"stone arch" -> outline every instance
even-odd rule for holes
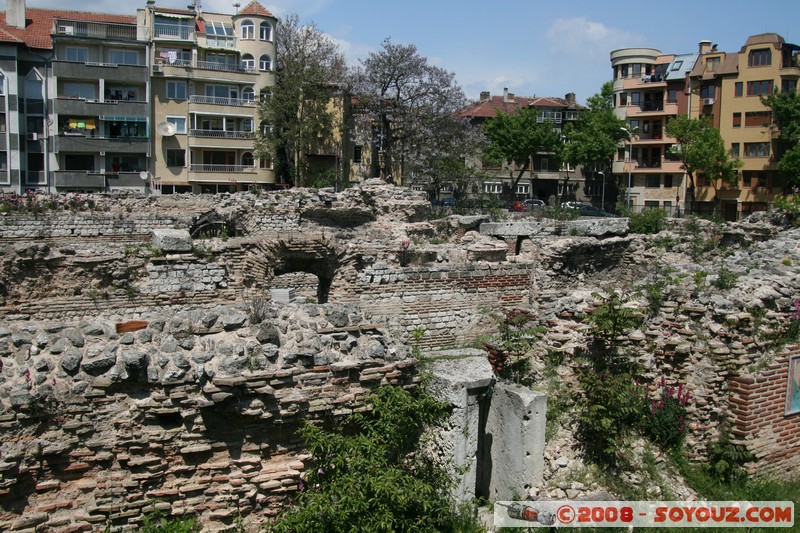
[[[304,272],[316,276],[318,280],[316,295],[318,303],[327,303],[331,287],[336,276],[345,266],[360,263],[360,256],[339,247],[335,241],[325,236],[319,236],[256,243],[249,249],[243,263],[242,277],[243,286],[264,289],[270,288],[270,281],[277,276],[297,272]]]

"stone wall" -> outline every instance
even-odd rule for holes
[[[222,307],[140,316],[139,324],[118,316],[73,322],[10,322],[0,329],[0,390],[2,441],[0,445],[0,531],[45,530],[76,531],[127,528],[141,524],[142,514],[157,508],[171,514],[196,513],[206,531],[229,528],[240,515],[252,531],[280,509],[287,497],[295,492],[307,459],[296,431],[303,420],[329,420],[363,409],[366,392],[379,385],[409,386],[415,381],[415,363],[408,348],[395,342],[353,309],[341,306],[292,305],[276,307],[266,305],[260,308]]]
[[[175,262],[166,260],[157,264],[147,264],[146,269],[148,276],[147,281],[137,283],[139,291],[144,294],[160,294],[183,291],[198,292],[208,292],[227,288],[227,273],[225,267],[215,262],[208,263],[195,261]]]
[[[732,410],[735,426],[732,430],[733,434],[741,439],[756,459],[759,473],[780,476],[800,471],[800,413],[786,414],[789,360],[791,356],[800,354],[800,350],[796,346],[795,350],[784,353],[761,371],[743,374],[734,378],[730,384]]]
[[[161,228],[168,229],[178,227],[179,223],[175,217],[153,213],[53,213],[48,212],[35,215],[8,215],[0,216],[0,237],[7,239],[41,239],[102,236],[149,236],[152,230]]]

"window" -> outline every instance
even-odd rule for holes
[[[212,85],[208,84],[210,85],[206,85],[205,91],[205,95],[217,98],[225,98],[238,99],[238,89],[234,87],[223,85]]]
[[[743,183],[744,187],[752,187],[750,188],[762,187],[762,188],[767,186],[766,179],[766,175],[760,172],[744,171],[743,174]]]
[[[661,206],[659,206],[659,201],[650,200],[646,200],[644,203],[644,208],[648,210],[653,209],[657,209]]]
[[[352,162],[356,164],[360,164],[362,163],[363,151],[363,147],[360,145],[358,145],[353,147],[353,155]]]
[[[254,121],[255,120],[247,118],[249,119],[243,119],[241,125],[242,131],[250,133],[254,132]]]
[[[0,75],[0,95],[5,94],[5,77],[1,72]]]
[[[242,166],[249,167],[253,167],[255,164],[254,158],[252,153],[250,152],[244,152],[242,155]]]
[[[142,165],[137,156],[115,156],[106,159],[106,170],[111,170],[117,173],[121,171],[124,172],[136,172],[144,169],[144,165]]]
[[[631,95],[631,103],[634,105],[639,105],[640,101],[640,96],[641,96],[639,92],[632,92]]]
[[[260,31],[259,36],[260,40],[265,41],[272,41],[272,27],[270,23],[265,21],[260,24]]]
[[[255,26],[252,20],[247,19],[242,22],[241,27],[241,39],[255,39]]]
[[[547,158],[542,158],[541,161],[540,166],[541,164],[540,169],[543,173],[549,171],[549,159]]]
[[[633,119],[629,121],[629,131],[633,131],[638,129],[640,124],[638,119]]]
[[[575,111],[567,111],[565,115],[565,119],[568,120],[577,120],[577,112]]]
[[[736,82],[735,85],[735,89],[734,93],[735,97],[739,97],[743,96],[743,82]]]
[[[765,142],[759,142],[757,143],[744,143],[744,157],[769,157],[770,150],[769,143]]]
[[[262,134],[266,135],[270,133],[271,133],[272,129],[271,125],[267,122],[265,121],[261,121],[260,126],[260,127]]]
[[[625,92],[621,93],[620,94],[620,106],[627,106],[627,101],[628,103],[627,97],[627,93],[623,93]]]
[[[518,184],[516,188],[516,194],[519,195],[528,195],[529,188],[529,184]]]
[[[185,167],[186,165],[185,151],[183,150],[167,149],[167,167]]]
[[[69,61],[80,62],[84,62],[88,61],[88,51],[86,48],[70,47],[66,47],[66,60]]]
[[[712,58],[708,58],[706,61],[706,70],[710,72],[716,71],[718,67],[720,62],[720,57],[714,57]]]
[[[651,188],[659,188],[661,185],[661,177],[657,173],[652,175],[646,175],[646,187]]]
[[[483,192],[493,194],[498,194],[502,193],[502,187],[503,189],[502,183],[493,183],[483,183]]]
[[[679,60],[674,62],[671,70],[674,71],[675,71],[679,70],[682,66],[683,62],[682,60]]]
[[[742,116],[741,112],[735,112],[737,113],[733,113],[733,117],[732,126],[736,128],[741,127]]]
[[[167,81],[166,91],[166,95],[168,99],[182,100],[186,99],[186,81]]]
[[[95,169],[94,164],[94,154],[64,154],[64,170],[73,171],[92,171]]]
[[[706,98],[715,98],[716,90],[715,85],[703,85],[701,89],[701,98],[705,99]]]
[[[75,98],[96,99],[96,94],[95,87],[93,84],[68,82],[64,84],[62,89],[64,96]]]
[[[259,162],[259,167],[262,169],[272,169],[272,159],[270,158],[261,158]]]
[[[642,65],[640,64],[633,64],[632,69],[633,77],[639,77],[641,74],[642,69]]]
[[[166,122],[174,124],[176,128],[176,133],[185,134],[186,132],[186,118],[177,116],[166,116]]]
[[[131,50],[110,50],[108,54],[110,64],[111,63],[129,65],[139,65],[139,59],[138,52]]]
[[[773,80],[762,80],[760,81],[751,81],[747,82],[747,96],[753,96],[762,95],[767,96],[772,93],[772,88]]]
[[[732,143],[730,153],[732,158],[739,158],[740,156],[740,143]]]
[[[255,59],[253,55],[249,54],[244,54],[242,57],[242,67],[246,70],[251,71],[255,71]]]
[[[642,131],[645,133],[649,132],[650,128],[650,122],[648,121],[643,121],[642,127]]]
[[[769,48],[763,49],[751,50],[748,57],[748,66],[750,67],[769,66],[771,63],[771,52]]]
[[[767,111],[760,111],[756,112],[745,112],[745,127],[763,127],[768,125],[771,121],[771,112]]]
[[[786,80],[782,80],[781,90],[783,93],[787,93],[796,91],[797,87],[797,80],[788,80],[784,79]]]
[[[668,92],[667,98],[667,102],[672,103],[677,103],[677,90],[675,89],[669,89]]]
[[[253,88],[251,87],[246,87],[242,92],[242,97],[245,101],[252,102],[254,101],[255,97],[255,93]]]
[[[264,71],[270,71],[272,68],[272,61],[270,56],[266,54],[260,56],[259,63],[259,70]]]
[[[623,65],[621,71],[622,74],[621,74],[623,78],[627,78],[629,74],[629,66],[627,65]]]
[[[666,174],[664,177],[664,182],[663,186],[666,188],[672,188],[673,186],[673,176],[670,174]]]

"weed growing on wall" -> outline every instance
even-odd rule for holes
[[[654,443],[668,449],[676,449],[680,447],[685,437],[688,427],[688,415],[687,408],[691,397],[681,384],[676,387],[666,384],[666,379],[662,377],[659,386],[659,392],[655,398],[651,398],[646,387],[640,385],[637,394],[637,401],[642,411],[639,425],[645,435]]]

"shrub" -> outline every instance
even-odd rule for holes
[[[720,267],[720,268],[717,274],[717,278],[714,282],[714,285],[718,288],[724,290],[733,288],[736,284],[738,276],[725,266],[724,262]]]
[[[144,516],[141,533],[193,533],[201,531],[201,527],[193,517],[182,517],[166,518],[161,511],[156,511]]]
[[[665,211],[658,209],[648,209],[638,213],[630,213],[630,233],[651,234],[659,233],[663,228],[666,217]]]
[[[682,384],[677,387],[667,385],[663,376],[660,383],[660,393],[658,399],[650,399],[643,388],[639,389],[639,400],[643,405],[643,415],[640,424],[644,434],[655,443],[667,449],[678,448],[683,442],[687,429],[687,406],[691,395],[684,389]]]
[[[753,460],[753,456],[744,445],[733,442],[729,431],[725,431],[721,435],[718,441],[710,445],[708,449],[708,462],[706,465],[706,471],[717,480],[725,482],[731,482],[737,480],[744,480],[747,476],[747,471],[742,467],[748,462]]]
[[[416,396],[399,387],[385,386],[379,388],[368,397],[369,412],[351,415],[343,428],[326,430],[306,422],[301,432],[313,458],[314,467],[309,469],[296,505],[285,513],[271,526],[270,531],[283,532],[387,531],[478,531],[473,518],[460,512],[451,500],[449,490],[452,484],[443,467],[418,451],[423,427],[443,421],[447,414],[442,405],[420,389]]]

